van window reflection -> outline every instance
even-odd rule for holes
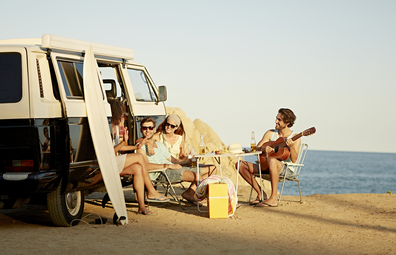
[[[50,159],[51,142],[49,134],[49,130],[48,127],[44,127],[43,130],[44,138],[40,139],[40,142],[42,150],[42,160],[41,169],[49,169]]]

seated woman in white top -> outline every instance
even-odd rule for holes
[[[187,156],[184,150],[185,144],[185,133],[183,125],[181,120],[179,116],[175,114],[170,114],[158,127],[158,132],[154,135],[153,140],[162,142],[165,145],[169,152],[174,158],[181,159],[186,159]]]
[[[158,141],[163,143],[168,150],[172,157],[179,160],[187,161],[187,154],[184,149],[185,147],[185,138],[184,140],[185,133],[184,129],[183,124],[179,116],[175,114],[170,114],[158,127],[158,131],[152,136],[151,140],[154,142]],[[213,165],[200,165],[200,174],[202,174],[202,177],[205,178],[212,175],[217,173],[216,167]],[[148,146],[147,151],[149,155],[154,155],[155,152],[152,146]],[[191,166],[191,162],[187,165]]]

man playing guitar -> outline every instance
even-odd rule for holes
[[[278,206],[277,194],[280,170],[283,168],[282,159],[278,159],[275,155],[279,148],[273,148],[272,144],[280,138],[287,139],[285,142],[287,147],[284,148],[288,154],[286,154],[287,159],[283,161],[286,161],[295,163],[297,159],[301,142],[300,138],[293,140],[291,138],[296,134],[290,129],[293,125],[296,119],[296,117],[291,109],[281,108],[278,112],[275,123],[276,124],[275,129],[271,129],[266,132],[261,140],[257,145],[257,149],[261,149],[263,153],[263,157],[260,159],[262,174],[268,174],[269,172],[271,183],[271,195],[269,199],[264,191],[262,196],[260,186],[254,178],[254,174],[258,172],[258,165],[245,161],[241,161],[239,171],[240,175],[253,187],[258,194],[256,199],[249,204],[263,207],[268,207],[266,206],[274,207]],[[293,169],[288,168],[284,171],[289,171],[293,172]]]

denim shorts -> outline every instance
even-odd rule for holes
[[[168,177],[171,182],[180,181],[184,181],[183,176],[184,172],[187,171],[197,172],[197,168],[188,167],[184,167],[181,169],[168,169],[165,171]],[[158,181],[165,182],[167,181],[164,175],[162,174],[158,177]]]

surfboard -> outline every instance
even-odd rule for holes
[[[86,110],[87,115],[92,138],[96,155],[106,188],[111,201],[116,213],[119,218],[125,215],[125,220],[119,221],[123,225],[128,223],[128,221],[125,200],[117,165],[106,113],[106,109],[103,100],[102,85],[100,81],[98,69],[91,45],[86,49],[83,68],[84,91]]]

